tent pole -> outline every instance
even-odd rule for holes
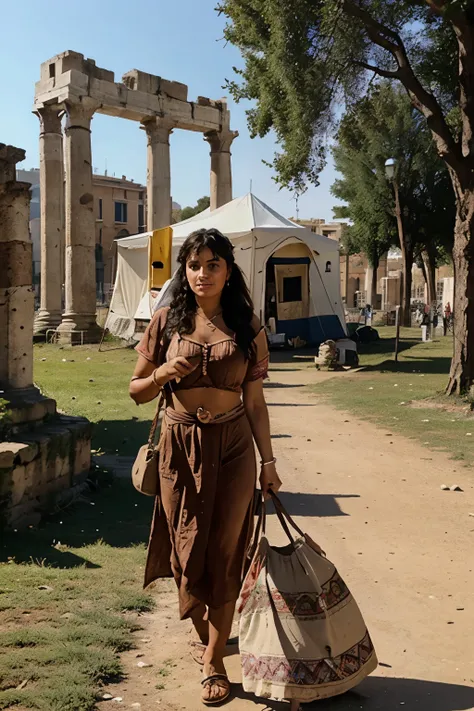
[[[250,291],[252,300],[254,300],[254,291],[255,279],[254,275],[255,265],[255,236],[252,228],[251,237],[252,241],[251,252],[250,278]]]

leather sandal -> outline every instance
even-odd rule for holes
[[[194,662],[201,666],[204,664],[203,659],[207,646],[207,645],[199,641],[195,640],[189,640],[190,653],[192,658]],[[227,640],[227,646],[233,646],[238,645],[239,639],[238,637],[233,637]]]
[[[202,667],[204,663],[203,658],[207,648],[207,645],[201,642],[192,639],[189,643],[191,656],[194,662],[195,662]]]
[[[201,700],[204,705],[217,705],[222,703],[229,698],[231,691],[230,683],[226,674],[213,674],[203,679],[201,683],[203,687],[203,693],[201,697]],[[208,699],[204,697],[204,691],[206,690],[210,691],[214,685],[223,693],[219,696],[215,696],[214,698]]]

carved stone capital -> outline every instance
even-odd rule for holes
[[[92,100],[88,97],[84,97],[78,102],[72,102],[68,100],[64,103],[67,119],[65,128],[66,132],[73,128],[82,128],[89,131],[92,118],[94,114],[100,106],[97,102]]]
[[[40,121],[40,135],[47,133],[62,134],[61,119],[65,109],[57,104],[53,104],[51,105],[45,105],[34,112],[38,117]]]
[[[169,144],[169,138],[175,125],[173,122],[166,118],[160,117],[151,117],[153,118],[142,120],[142,128],[146,131],[147,137],[147,145],[160,144]]]
[[[238,137],[238,131],[226,130],[218,132],[214,130],[213,131],[209,131],[204,134],[204,140],[208,142],[211,148],[211,153],[230,153],[231,144],[236,137]]]

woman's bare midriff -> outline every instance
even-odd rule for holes
[[[182,390],[173,393],[172,397],[174,409],[183,412],[196,413],[197,409],[201,407],[209,411],[212,417],[223,414],[237,407],[241,402],[241,396],[239,393],[213,388],[194,388],[189,390]]]

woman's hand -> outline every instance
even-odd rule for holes
[[[184,378],[195,370],[200,360],[195,358],[187,359],[182,356],[178,356],[159,367],[156,371],[156,381],[163,381],[163,384],[172,380]]]
[[[270,488],[275,495],[281,488],[282,484],[277,472],[275,462],[261,467],[260,480],[260,486],[265,499],[266,500],[270,498],[269,490]]]

